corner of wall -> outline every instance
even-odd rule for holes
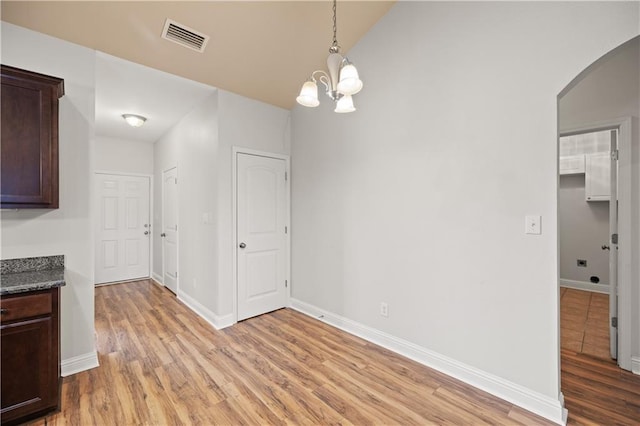
[[[61,361],[61,373],[62,377],[66,377],[94,368],[99,367],[99,363],[97,353],[97,351],[93,351],[84,354],[68,358]]]
[[[215,313],[204,306],[196,300],[184,292],[179,290],[178,295],[178,299],[190,309],[197,314],[216,329],[219,330],[230,326],[234,324],[233,315],[231,314],[220,316],[216,315]]]

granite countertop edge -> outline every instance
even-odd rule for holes
[[[66,285],[64,274],[65,268],[56,268],[46,270],[22,272],[3,274],[0,277],[0,296],[3,296],[29,292],[46,290]]]

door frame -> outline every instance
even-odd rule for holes
[[[176,179],[179,179],[179,172],[178,165],[176,164],[166,168],[162,171],[160,176],[161,180],[160,207],[161,215],[160,232],[157,234],[160,239],[161,259],[161,273],[160,277],[162,281],[158,282],[164,287],[166,287],[164,280],[165,272],[165,254],[164,239],[159,235],[163,232],[165,223],[164,204],[164,174],[170,170],[175,169]],[[179,255],[180,247],[179,236],[176,240],[176,271],[177,275],[176,280],[176,298],[179,291],[180,276],[179,273]],[[176,220],[179,232],[180,228],[179,223],[179,202],[176,211]],[[176,195],[179,199],[179,187],[175,189],[178,191]]]
[[[154,214],[153,210],[154,202],[153,196],[154,192],[154,178],[153,174],[135,173],[131,173],[115,171],[101,170],[94,170],[92,177],[92,189],[95,185],[95,175],[102,174],[121,176],[141,177],[145,177],[149,179],[149,223],[152,227]],[[95,235],[97,222],[99,219],[98,198],[99,196],[96,192],[93,196],[93,224],[92,228],[93,238],[93,246],[95,249],[97,235]],[[153,274],[153,231],[150,229],[151,237],[149,240],[149,275],[146,279],[151,279]],[[94,263],[94,277],[93,279],[95,287],[95,260],[96,254],[94,249],[93,261]],[[99,285],[108,285],[112,283],[104,283]],[[127,280],[131,282],[136,280]]]
[[[237,271],[238,261],[236,248],[238,244],[237,235],[237,160],[238,154],[243,154],[283,160],[285,161],[285,173],[289,176],[285,179],[286,209],[286,215],[285,222],[287,223],[288,231],[285,239],[286,261],[285,273],[288,284],[286,290],[286,306],[290,306],[291,286],[291,223],[290,219],[291,215],[291,196],[290,155],[256,150],[237,146],[232,146],[232,235],[232,282],[233,288],[232,292],[233,308],[232,312],[233,318],[233,324],[238,323],[238,290]]]
[[[632,339],[632,273],[631,268],[632,204],[631,144],[633,128],[633,118],[629,116],[608,120],[595,122],[587,125],[559,130],[558,135],[556,166],[558,169],[559,159],[559,136],[618,129],[618,149],[619,153],[618,168],[618,233],[619,237],[618,248],[618,332],[618,356],[617,363],[623,369],[631,371],[632,367],[631,351]],[[558,289],[560,286],[559,263],[557,269]],[[556,196],[559,197],[559,176]],[[560,306],[560,292],[558,292],[558,306]],[[559,231],[556,236],[559,248]],[[556,206],[556,214],[559,215],[559,210]],[[558,331],[561,326],[558,322]]]

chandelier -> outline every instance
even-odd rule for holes
[[[309,79],[303,85],[299,95],[295,100],[300,104],[307,107],[315,107],[319,105],[317,81],[319,81],[325,86],[327,95],[336,103],[335,113],[346,113],[355,111],[352,96],[362,90],[363,84],[358,75],[356,67],[345,57],[340,54],[340,47],[338,44],[336,34],[337,30],[336,21],[336,0],[333,0],[333,42],[329,50],[329,55],[327,59],[327,63],[328,73],[323,70],[317,70],[312,73]]]

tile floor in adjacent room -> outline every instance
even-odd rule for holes
[[[605,294],[585,291],[561,287],[561,348],[605,359],[610,359],[609,338],[609,296]]]

